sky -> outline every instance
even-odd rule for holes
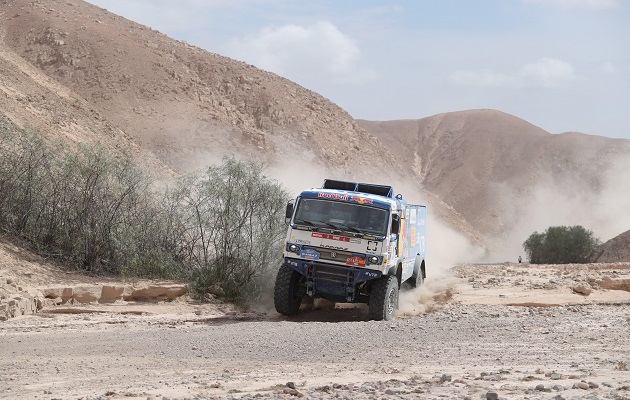
[[[289,79],[333,101],[356,119],[379,121],[422,118],[441,113],[472,109],[495,109],[514,115],[552,133],[573,131],[596,135],[630,139],[630,0],[316,0],[87,0],[109,11],[211,52],[246,62]]]

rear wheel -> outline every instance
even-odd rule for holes
[[[424,268],[424,262],[422,262],[421,266],[418,270],[416,276],[411,278],[410,281],[412,288],[416,288],[422,286],[424,282],[424,272],[423,274]]]
[[[306,293],[303,277],[298,272],[283,264],[279,270],[276,279],[274,293],[274,304],[277,312],[286,315],[293,315],[298,312],[302,302],[302,299]]]
[[[388,321],[392,320],[398,307],[399,292],[398,281],[395,275],[382,276],[379,280],[374,282],[372,288],[369,300],[369,318],[372,320],[384,320]]]

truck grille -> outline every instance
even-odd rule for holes
[[[338,262],[345,263],[348,258],[352,257],[352,253],[347,251],[341,251],[332,249],[324,248],[317,248],[317,250],[320,254],[320,259]]]
[[[314,270],[314,277],[319,280],[323,280],[333,282],[348,282],[348,273],[352,274],[351,271],[342,267],[332,267],[320,265],[317,265]]]

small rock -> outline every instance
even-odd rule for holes
[[[492,391],[488,391],[485,396],[486,399],[489,400],[498,400],[499,398],[498,394],[496,392]]]
[[[583,381],[582,381],[576,384],[576,386],[577,388],[585,390],[589,389],[589,384]]]
[[[587,285],[578,285],[574,287],[573,286],[572,290],[577,293],[582,295],[587,296],[591,294],[592,293],[592,289],[591,288],[586,286]]]

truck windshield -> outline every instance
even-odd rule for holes
[[[301,198],[298,203],[293,222],[299,225],[303,225],[347,231],[378,236],[386,236],[389,219],[389,214],[388,210],[364,205],[328,200]]]

